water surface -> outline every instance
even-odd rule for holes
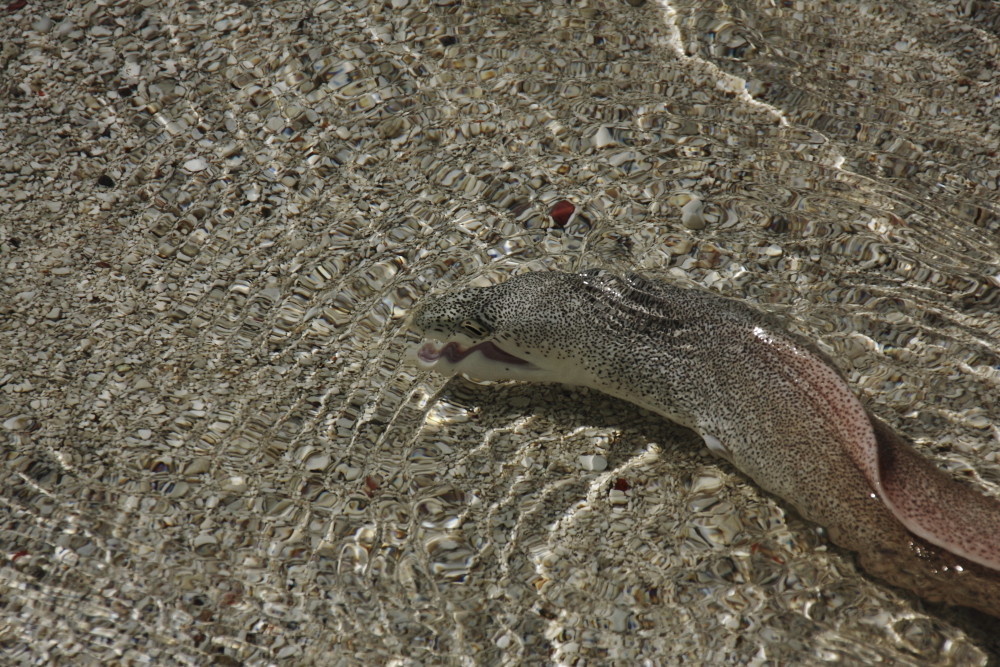
[[[976,664],[998,655],[996,621],[923,602],[859,573],[850,556],[707,450],[692,433],[597,394],[549,387],[483,386],[418,373],[405,362],[407,311],[435,291],[495,282],[519,271],[602,267],[686,279],[778,313],[832,356],[873,411],[946,468],[967,475],[989,493],[1000,493],[1000,108],[996,6],[961,2],[419,2],[244,5],[163,2],[14,7],[4,23],[3,252],[0,527],[4,660],[24,664],[265,664],[780,663]],[[603,455],[608,467],[591,471],[581,455]]]

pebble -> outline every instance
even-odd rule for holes
[[[703,213],[704,204],[699,198],[691,198],[681,209],[681,222],[687,228],[693,230],[698,230],[703,229],[706,225],[705,219]]]
[[[2,425],[5,430],[12,431],[18,431],[27,429],[32,425],[33,419],[28,415],[20,415],[5,420]]]
[[[199,172],[204,170],[208,167],[208,163],[204,159],[198,158],[188,160],[184,163],[183,168],[188,171],[193,172]]]
[[[582,468],[589,471],[598,472],[604,471],[607,467],[608,463],[607,459],[601,455],[581,455],[579,458],[579,462]]]
[[[765,254],[771,257],[775,257],[782,256],[783,252],[781,247],[773,244],[772,244],[762,248]]]
[[[34,31],[41,33],[46,33],[50,31],[54,25],[54,23],[50,17],[43,16],[33,22],[31,26]]]
[[[563,227],[568,223],[576,209],[576,208],[569,200],[561,200],[550,209],[549,214],[552,219],[558,226]]]
[[[610,130],[605,126],[601,126],[594,135],[592,139],[593,145],[598,148],[602,148],[617,144]]]
[[[326,469],[330,462],[330,458],[329,454],[324,452],[311,455],[304,462],[305,469],[313,471],[320,471]]]

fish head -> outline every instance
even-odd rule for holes
[[[425,341],[416,353],[415,361],[421,367],[446,375],[463,374],[478,380],[519,380],[578,384],[580,366],[574,352],[580,335],[586,331],[583,308],[573,283],[581,280],[580,275],[552,272],[534,272],[520,275],[495,286],[468,289],[435,297],[417,310],[411,318],[411,328],[423,335]]]

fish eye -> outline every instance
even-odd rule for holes
[[[466,334],[476,338],[482,338],[488,336],[490,329],[478,321],[473,319],[468,319],[461,322],[460,327]]]

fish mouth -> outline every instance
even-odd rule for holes
[[[417,354],[418,360],[428,367],[432,366],[443,359],[452,364],[458,364],[474,353],[478,353],[488,360],[500,363],[521,366],[527,368],[534,368],[533,364],[502,349],[491,341],[486,341],[466,347],[455,341],[445,343],[434,340],[423,343]]]

